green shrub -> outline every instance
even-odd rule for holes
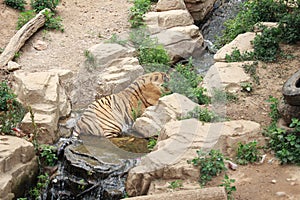
[[[5,2],[4,0],[5,4],[13,8],[23,11],[25,10],[26,1],[24,0],[5,0]]]
[[[226,62],[236,62],[252,60],[254,59],[254,54],[253,52],[249,52],[241,53],[238,49],[234,49],[232,53],[230,54],[232,55],[226,54],[225,59]]]
[[[288,43],[295,43],[300,40],[300,10],[297,10],[284,16],[280,22],[279,27],[282,31],[282,35],[281,37],[283,42]]]
[[[291,163],[296,164],[300,164],[300,136],[299,132],[296,132],[288,133],[284,130],[280,128],[274,127],[270,129],[268,134],[270,138],[268,145],[270,149],[274,150],[275,154],[276,157],[280,160],[282,164]],[[300,123],[297,123],[296,127],[300,127]]]
[[[227,170],[224,163],[224,157],[222,153],[218,150],[211,149],[210,152],[206,153],[200,150],[197,151],[197,155],[199,156],[187,162],[194,165],[194,166],[198,166],[200,169],[200,177],[199,182],[201,186],[206,186],[207,182],[211,181],[213,177],[217,176],[224,171]]]
[[[288,8],[283,0],[278,1],[272,0],[255,0],[251,1],[247,1],[241,5],[241,11],[237,14],[235,18],[227,20],[224,24],[225,28],[221,37],[217,38],[216,46],[220,47],[230,42],[238,35],[242,33],[248,32],[253,30],[254,25],[259,22],[277,22],[288,12]]]
[[[54,11],[56,7],[59,3],[59,0],[31,0],[31,5],[33,9],[37,12],[38,12],[46,8],[51,9],[49,10]]]
[[[218,185],[224,187],[227,194],[227,200],[232,200],[235,198],[232,195],[233,192],[236,191],[236,187],[231,185],[233,183],[235,183],[235,179],[230,179],[226,173],[224,176],[224,179],[222,180],[222,184]]]
[[[46,17],[45,26],[47,29],[51,29],[60,30],[62,33],[64,30],[62,23],[62,18],[61,20],[60,16],[55,16],[55,13],[51,11],[46,10],[44,13],[45,17]]]
[[[131,23],[131,27],[133,28],[137,28],[144,25],[143,18],[145,13],[149,10],[151,5],[151,1],[149,0],[134,0],[134,4],[130,9],[130,18],[129,22]]]
[[[57,159],[56,152],[56,147],[49,145],[43,144],[39,146],[40,156],[42,161],[44,161],[45,165],[49,166],[53,166],[55,165],[58,158]]]
[[[278,55],[280,51],[279,43],[280,39],[279,40],[280,33],[281,31],[277,28],[265,28],[262,33],[261,35],[257,35],[254,39],[253,43],[254,45],[254,55],[256,59],[261,60],[267,62],[271,62],[276,60]]]
[[[152,151],[154,147],[155,147],[157,143],[157,139],[155,138],[150,138],[148,142],[147,147],[149,151]]]
[[[260,80],[258,75],[257,74],[257,70],[258,62],[256,61],[251,64],[247,64],[243,65],[244,71],[251,76],[254,81],[256,84],[260,84]]]
[[[244,144],[240,142],[238,143],[237,154],[237,163],[243,165],[245,165],[249,163],[253,163],[259,161],[261,158],[261,154],[257,146],[257,142],[255,141],[254,141]]]
[[[17,30],[21,29],[25,24],[33,18],[35,17],[35,12],[32,10],[28,10],[30,11],[22,12],[21,11],[19,18],[18,16],[17,25]]]
[[[200,86],[199,86],[203,79],[203,77],[198,75],[196,72],[192,62],[192,58],[190,58],[188,63],[184,65],[182,64],[178,64],[175,66],[175,70],[170,74],[170,80],[167,86],[167,87],[171,89],[172,92],[175,92],[186,96],[191,99],[191,100],[200,104],[207,104],[210,102],[210,98],[206,95],[205,96],[206,89]]]
[[[187,115],[182,118],[183,119],[195,118],[199,120],[199,121],[208,122],[212,122],[221,121],[221,119],[217,114],[212,111],[211,111],[207,108],[202,108],[199,106],[198,106],[193,109],[193,110],[188,112]]]
[[[182,180],[174,180],[176,181],[169,182],[169,184],[168,188],[173,189],[182,188],[183,186]]]
[[[16,100],[16,96],[8,86],[6,82],[1,82],[0,85],[0,133],[9,134],[13,133],[12,132],[12,128],[16,127],[20,122],[23,118],[25,114],[25,110],[20,103]]]

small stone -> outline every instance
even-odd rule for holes
[[[276,195],[280,197],[285,196],[286,196],[286,193],[281,191],[280,192],[276,192]]]
[[[274,178],[271,182],[274,184],[277,183],[277,182]]]
[[[297,184],[295,182],[291,182],[290,185],[293,186]]]
[[[290,181],[296,181],[298,179],[294,178],[288,178],[285,180]]]
[[[45,41],[39,40],[38,40],[34,42],[33,45],[33,46],[36,50],[41,51],[47,49],[48,45]]]
[[[7,65],[7,70],[9,71],[13,71],[21,69],[21,65],[13,61],[9,61]]]

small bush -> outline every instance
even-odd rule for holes
[[[149,151],[152,151],[154,147],[155,147],[157,143],[157,139],[155,138],[150,138],[148,142],[147,147]]]
[[[26,1],[24,0],[5,0],[5,2],[4,0],[5,4],[13,8],[17,9],[21,11],[24,11],[25,9]]]
[[[213,177],[217,176],[224,171],[227,170],[224,163],[224,157],[222,153],[218,150],[216,150],[212,149],[210,152],[206,153],[202,152],[204,151],[198,150],[197,153],[198,157],[188,161],[188,163],[195,165],[193,166],[198,166],[200,169],[200,177],[199,182],[201,186],[206,186],[207,182],[211,181]]]
[[[41,160],[45,163],[45,165],[49,166],[53,166],[55,165],[58,158],[57,159],[56,152],[56,147],[49,145],[43,144],[39,146]]]
[[[243,165],[245,165],[249,163],[253,163],[259,161],[260,158],[261,160],[261,154],[259,150],[258,151],[257,142],[255,141],[254,141],[244,144],[240,142],[238,143],[237,154],[237,163]]]
[[[7,134],[11,134],[12,132],[12,128],[16,127],[20,122],[23,118],[25,114],[25,110],[20,103],[16,100],[16,96],[8,86],[6,82],[1,82],[0,85],[0,133]]]
[[[283,18],[280,22],[279,29],[281,29],[283,34],[282,35],[281,37],[283,42],[288,43],[294,43],[300,40],[300,10],[296,10],[295,12],[289,13],[283,17]]]
[[[256,59],[261,60],[267,62],[272,62],[276,60],[278,55],[280,51],[279,43],[280,39],[279,38],[280,34],[280,30],[277,28],[265,28],[262,33],[261,35],[257,35],[254,39],[253,43],[254,45],[254,55]]]
[[[33,9],[37,12],[38,12],[46,8],[47,8],[54,12],[56,7],[59,3],[59,0],[31,0],[31,5]]]
[[[22,12],[21,11],[19,18],[18,16],[17,25],[17,30],[21,29],[25,24],[33,18],[35,17],[35,12],[32,10],[28,10],[30,11]]]
[[[145,13],[150,9],[151,1],[149,0],[134,0],[134,4],[130,9],[130,18],[129,22],[131,23],[131,27],[133,28],[137,28],[144,25],[143,18]]]
[[[64,29],[62,23],[62,18],[61,20],[60,16],[55,16],[55,13],[47,10],[47,11],[44,12],[44,14],[46,18],[45,27],[48,29],[53,29],[58,30],[62,32],[64,31]]]
[[[254,54],[253,52],[249,52],[241,53],[238,49],[234,49],[232,53],[230,54],[232,55],[226,54],[225,59],[226,62],[236,62],[252,60],[254,59]]]
[[[217,114],[212,111],[211,111],[206,108],[202,108],[198,106],[193,109],[193,110],[188,112],[187,115],[182,118],[183,119],[195,118],[199,120],[199,121],[208,122],[212,122],[221,121],[221,119]]]

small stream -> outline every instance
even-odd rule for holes
[[[82,135],[79,140],[73,139],[60,139],[71,144],[64,147],[64,153],[60,158],[57,172],[51,176],[51,181],[42,199],[47,200],[81,199],[116,200],[120,199],[125,196],[125,184],[127,172],[138,163],[140,158],[147,153],[147,140],[138,138],[129,137],[119,138],[116,140],[109,140],[103,137],[87,136]],[[199,25],[205,39],[206,50],[200,57],[194,58],[194,64],[197,68],[199,74],[204,75],[210,66],[214,64],[213,56],[216,50],[212,48],[215,41],[215,35],[219,35],[224,27],[223,24],[225,20],[235,15],[238,10],[237,8],[241,1],[237,0],[232,0],[223,5],[216,4],[215,9],[209,16],[205,23]]]

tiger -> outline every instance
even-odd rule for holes
[[[169,76],[163,72],[155,72],[146,74],[139,77],[131,84],[121,92],[102,97],[96,100],[88,106],[88,107],[83,113],[77,122],[73,131],[76,135],[85,134],[99,136],[103,136],[107,138],[118,137],[129,130],[134,122],[132,111],[138,106],[142,113],[147,107],[157,104],[159,99],[163,93],[169,91],[165,85],[169,80]]]

